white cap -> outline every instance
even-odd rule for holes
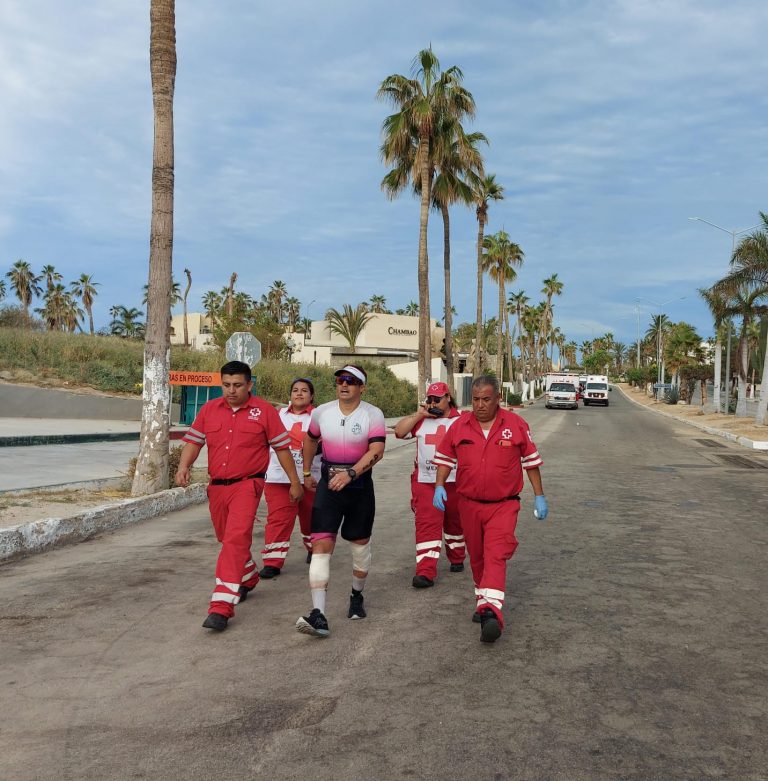
[[[342,368],[334,372],[334,376],[338,376],[341,374],[349,374],[355,377],[360,380],[363,384],[367,384],[367,378],[363,371],[356,367],[349,365],[347,365]]]

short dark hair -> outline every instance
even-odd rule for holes
[[[493,375],[489,375],[481,375],[473,379],[471,389],[475,390],[476,388],[488,386],[492,387],[496,394],[500,393],[498,379]]]
[[[221,367],[220,372],[221,375],[243,375],[248,383],[252,380],[252,375],[250,365],[240,361],[230,361]]]
[[[311,395],[314,400],[315,391],[314,384],[310,379],[302,377],[296,377],[291,383],[290,388],[290,392],[292,392],[296,383],[300,382],[305,383],[310,388]]]

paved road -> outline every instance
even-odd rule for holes
[[[342,547],[334,559],[328,613],[333,636],[323,641],[296,634],[292,624],[308,604],[303,556],[291,554],[282,577],[260,585],[222,636],[201,630],[215,549],[204,508],[191,509],[82,544],[0,567],[0,692],[0,763],[3,778],[75,780],[260,778],[267,779],[455,779],[598,780],[765,779],[766,757],[766,530],[768,469],[744,466],[767,460],[647,413],[613,393],[611,407],[569,411],[525,410],[546,460],[544,475],[552,511],[548,522],[533,521],[528,488],[507,592],[508,632],[495,646],[479,644],[469,573],[450,575],[443,560],[435,589],[412,590],[412,523],[406,490],[410,450],[392,452],[376,469],[379,504],[373,570],[367,592],[369,619],[353,623],[343,617],[348,589],[348,552]]]

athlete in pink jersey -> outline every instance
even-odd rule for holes
[[[429,385],[426,402],[415,413],[400,420],[393,430],[399,439],[417,439],[417,449],[414,470],[411,477],[412,509],[415,515],[416,569],[412,582],[413,588],[427,588],[434,585],[443,537],[451,572],[460,572],[464,570],[465,546],[457,502],[452,500],[455,493],[456,469],[452,471],[446,482],[446,490],[449,498],[444,512],[434,507],[432,502],[437,469],[433,461],[437,447],[447,431],[460,416],[446,383],[436,382]]]
[[[370,540],[375,514],[375,499],[371,469],[383,457],[386,435],[385,422],[381,409],[361,400],[367,380],[366,372],[359,366],[348,365],[335,372],[337,400],[321,405],[313,411],[303,450],[303,473],[306,490],[313,490],[315,482],[308,467],[315,455],[318,443],[322,441],[323,459],[320,480],[317,485],[311,525],[313,554],[309,574],[313,608],[309,615],[298,618],[296,625],[297,631],[324,638],[329,634],[328,622],[324,614],[327,587],[330,574],[330,560],[338,533],[351,543],[353,570],[348,619],[366,618],[362,592],[370,564]]]

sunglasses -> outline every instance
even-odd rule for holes
[[[357,386],[363,384],[358,378],[348,375],[341,375],[336,377],[335,384],[340,386],[345,384]]]
[[[446,398],[443,396],[427,396],[426,401],[429,404],[436,404],[440,402],[443,398]]]

